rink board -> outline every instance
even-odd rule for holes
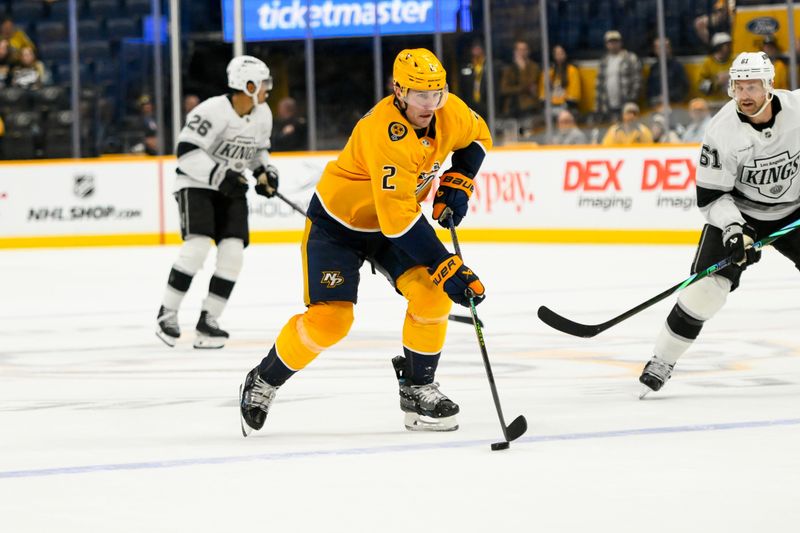
[[[612,149],[597,147],[495,149],[489,153],[476,180],[469,214],[458,231],[464,241],[493,242],[619,243],[659,243],[682,244],[695,242],[703,221],[696,206],[694,181],[698,148],[695,144]],[[116,157],[96,159],[8,162],[0,165],[0,248],[58,246],[170,244],[180,242],[177,205],[172,194],[176,160],[171,158]],[[251,188],[248,195],[253,243],[298,242],[305,220],[280,200],[258,197]],[[286,197],[305,208],[325,165],[337,155],[331,152],[277,154],[272,159],[281,172],[281,190]],[[429,213],[432,192],[422,206]]]

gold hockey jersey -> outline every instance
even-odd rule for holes
[[[413,127],[394,104],[394,96],[388,96],[376,104],[356,125],[345,147],[337,159],[328,163],[317,186],[316,194],[328,215],[350,229],[367,232],[381,232],[390,237],[398,237],[407,231],[418,219],[421,212],[420,203],[427,195],[433,181],[450,152],[464,148],[477,141],[485,152],[491,148],[491,137],[485,121],[475,113],[457,96],[450,94],[444,106],[435,112],[435,117],[423,135],[417,135]]]

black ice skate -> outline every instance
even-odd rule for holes
[[[159,310],[157,318],[157,324],[158,328],[156,332],[157,337],[170,347],[174,347],[180,335],[180,330],[177,318],[177,311],[165,308],[162,304]]]
[[[260,430],[263,426],[271,404],[279,387],[273,386],[265,382],[258,374],[258,366],[249,372],[239,390],[240,419],[242,434],[246,437],[250,434],[252,430]]]
[[[196,327],[196,338],[194,344],[194,348],[201,349],[218,349],[224,347],[225,343],[229,337],[228,332],[220,329],[215,317],[211,315],[206,311],[202,311]]]
[[[435,382],[427,385],[414,385],[407,381],[404,375],[406,371],[406,360],[404,356],[396,356],[392,361],[399,384],[400,406],[405,413],[405,428],[411,431],[453,431],[458,429],[458,424],[455,416],[459,411],[459,406],[442,393]]]
[[[639,398],[642,399],[651,391],[659,391],[670,378],[674,365],[654,356],[645,366],[639,380],[643,386]]]

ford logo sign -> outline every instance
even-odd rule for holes
[[[746,27],[749,32],[759,35],[767,35],[774,34],[779,28],[779,22],[775,19],[771,17],[759,17],[748,22]]]

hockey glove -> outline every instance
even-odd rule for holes
[[[264,166],[260,166],[255,169],[253,173],[257,181],[255,188],[257,194],[270,198],[274,197],[278,190],[279,178],[278,169],[272,165],[268,165]]]
[[[227,198],[239,198],[245,196],[248,188],[247,179],[240,173],[232,169],[228,169],[225,174],[225,176],[218,186],[218,191]]]
[[[470,296],[466,291],[471,290],[475,305],[481,304],[485,297],[485,289],[482,283],[472,270],[465,266],[460,258],[454,254],[450,254],[441,261],[435,269],[428,269],[434,285],[442,287],[452,301],[468,308]]]
[[[442,227],[449,228],[445,209],[449,207],[452,212],[453,224],[457,227],[463,218],[467,213],[469,199],[474,190],[473,179],[454,170],[450,169],[443,174],[440,179],[440,183],[433,202],[433,206],[432,217],[437,220]]]
[[[726,227],[723,231],[723,242],[726,253],[736,264],[740,265],[744,268],[749,265],[758,262],[761,257],[761,250],[755,250],[752,246],[755,240],[756,236],[755,230],[748,224],[742,225],[735,223]]]

